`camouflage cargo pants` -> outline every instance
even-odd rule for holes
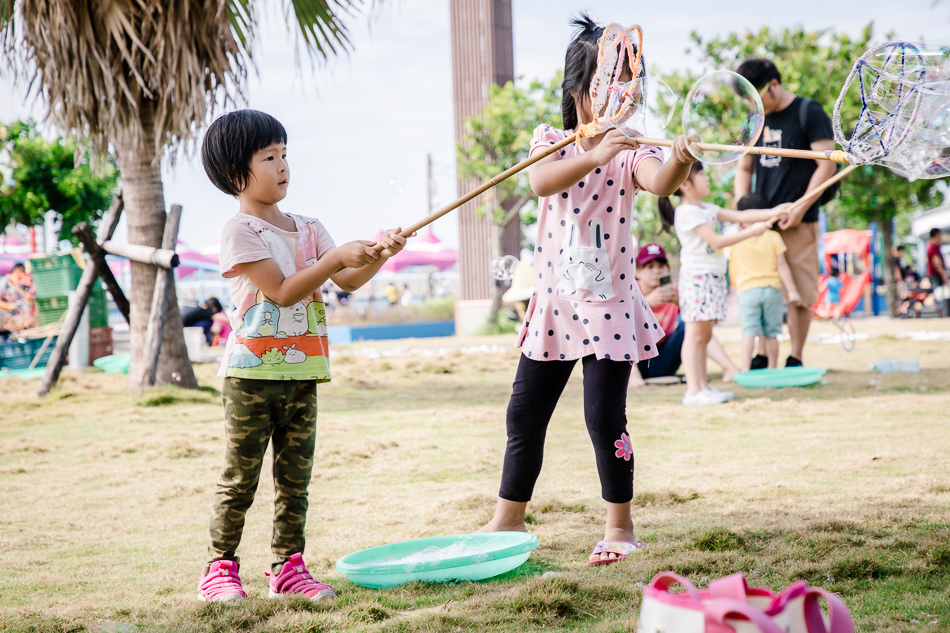
[[[239,561],[236,551],[240,542],[247,512],[254,500],[268,443],[273,441],[273,475],[275,487],[275,509],[271,546],[276,559],[272,571],[278,573],[283,563],[293,554],[304,551],[308,495],[315,450],[317,404],[316,381],[285,381],[225,378],[222,391],[226,428],[226,463],[214,494],[210,527],[209,562],[222,559]]]

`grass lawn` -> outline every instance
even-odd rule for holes
[[[829,368],[824,385],[784,390],[736,389],[737,401],[722,406],[683,408],[683,386],[658,386],[629,392],[627,412],[636,455],[635,522],[648,547],[621,564],[587,569],[588,552],[603,534],[603,511],[594,459],[582,417],[580,368],[575,371],[549,428],[546,465],[529,508],[529,527],[542,543],[525,565],[501,578],[478,583],[412,584],[382,591],[360,588],[334,572],[334,561],[349,552],[394,541],[472,531],[488,520],[494,506],[505,442],[504,415],[518,356],[510,336],[359,343],[333,350],[333,382],[319,388],[319,446],[311,489],[306,559],[315,575],[332,583],[340,597],[328,606],[266,600],[273,489],[266,471],[241,544],[242,573],[250,599],[238,608],[198,603],[195,586],[204,562],[211,495],[223,460],[223,422],[215,365],[196,365],[201,391],[158,389],[142,394],[125,392],[125,377],[68,370],[47,399],[35,397],[39,381],[0,380],[5,402],[0,413],[0,631],[133,631],[215,632],[236,631],[629,631],[636,626],[641,586],[659,571],[674,570],[703,587],[713,578],[742,570],[752,584],[779,590],[797,578],[839,593],[851,610],[859,631],[950,631],[950,339],[950,319],[899,321],[872,319],[854,321],[859,333],[871,334],[851,353],[817,340],[833,333],[831,325],[816,323],[806,361]],[[918,356],[921,373],[878,375],[868,369],[874,359]],[[730,353],[738,354],[738,329],[719,328]]]

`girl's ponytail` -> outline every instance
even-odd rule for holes
[[[568,48],[566,53],[562,86],[562,125],[564,130],[574,130],[579,125],[574,94],[581,95],[589,91],[591,80],[596,68],[599,49],[599,40],[603,33],[603,28],[598,26],[587,14],[583,13],[571,21],[572,26],[576,27],[574,38]]]
[[[672,234],[673,223],[674,221],[675,208],[669,197],[658,197],[658,213],[661,224],[662,231]]]

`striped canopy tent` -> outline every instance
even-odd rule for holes
[[[456,264],[458,259],[457,250],[443,244],[433,233],[430,227],[426,227],[417,237],[409,238],[405,248],[387,261],[380,269],[382,271],[397,272],[409,266],[433,266],[441,271],[449,268]],[[380,230],[375,239],[379,241],[384,233]]]

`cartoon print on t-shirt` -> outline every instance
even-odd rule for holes
[[[289,336],[297,336],[302,335],[308,332],[308,325],[307,312],[302,300],[290,306],[283,306],[279,308],[279,317],[276,338],[286,338]]]
[[[259,293],[257,303],[248,308],[239,328],[235,334],[236,338],[248,341],[248,343],[237,343],[232,351],[228,365],[232,367],[249,368],[264,365],[297,364],[306,363],[308,356],[304,350],[296,349],[298,343],[293,343],[289,346],[273,345],[263,339],[284,339],[306,335],[311,336],[326,335],[326,315],[325,308],[321,302],[304,299],[290,306],[279,307]],[[259,339],[252,344],[250,339]]]
[[[328,331],[325,305],[321,302],[314,302],[307,305],[308,332],[307,336],[326,336]]]
[[[603,224],[600,219],[595,219],[590,222],[590,247],[579,247],[579,232],[576,222],[570,221],[561,257],[556,269],[559,280],[558,290],[561,295],[572,295],[581,290],[589,291],[599,300],[606,301],[614,296],[611,278],[610,264],[604,237]]]
[[[286,352],[284,356],[284,362],[291,364],[296,364],[305,362],[307,357],[303,351],[294,349],[296,345],[294,344],[289,347],[283,347]]]
[[[276,332],[279,311],[278,306],[264,299],[252,306],[246,311],[241,325],[235,334],[237,338],[256,338],[264,336],[273,336]]]

